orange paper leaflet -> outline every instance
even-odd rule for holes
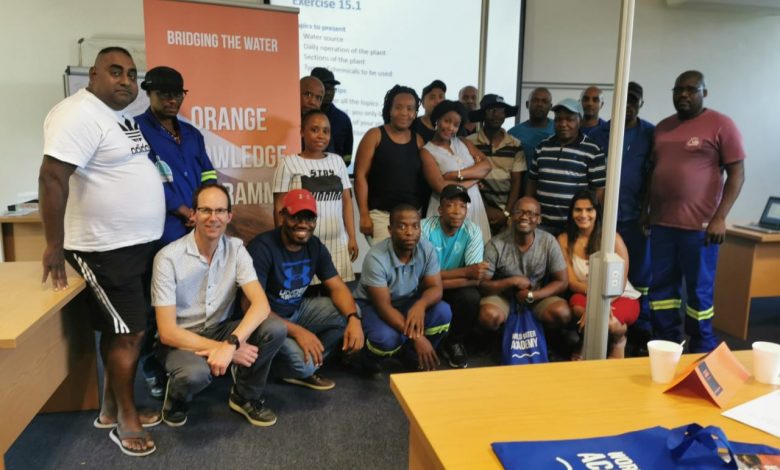
[[[716,405],[722,408],[730,401],[751,375],[732,353],[724,341],[718,347],[689,366],[680,374],[664,392],[676,391],[687,395],[699,395],[706,398],[710,398]]]

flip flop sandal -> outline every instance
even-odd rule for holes
[[[150,434],[146,431],[128,432],[122,432],[117,428],[113,428],[109,434],[110,439],[116,444],[125,455],[136,457],[146,456],[156,451],[156,445],[153,444],[153,446],[144,450],[135,450],[129,449],[122,444],[122,439],[136,439],[134,438],[148,439]]]
[[[100,421],[100,415],[98,415],[93,422],[93,427],[100,429],[112,429],[117,426],[116,422],[110,423],[104,423]],[[161,412],[157,414],[158,419],[152,422],[146,423],[142,423],[142,428],[150,428],[154,427],[158,425],[163,421]],[[144,411],[140,411],[139,415],[144,413]],[[147,410],[150,412],[155,412],[152,410]]]

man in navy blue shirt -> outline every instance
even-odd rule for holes
[[[617,229],[627,246],[629,257],[629,270],[628,277],[631,283],[642,293],[639,318],[629,329],[629,342],[636,346],[643,345],[650,339],[651,328],[649,314],[649,303],[647,295],[651,277],[651,271],[649,251],[649,241],[642,229],[640,221],[642,208],[647,188],[646,183],[651,166],[650,157],[653,149],[654,125],[638,117],[639,111],[643,104],[643,88],[637,82],[629,82],[628,87],[621,171]],[[590,132],[590,137],[606,151],[609,144],[611,121]]]
[[[340,82],[336,80],[333,73],[328,69],[321,67],[316,67],[311,70],[311,75],[317,78],[323,83],[325,91],[322,101],[321,109],[325,112],[330,122],[331,128],[331,139],[326,151],[338,154],[343,158],[345,165],[349,166],[352,157],[353,147],[353,131],[351,119],[345,112],[337,108],[333,103],[333,99],[335,95],[336,85],[340,85]]]
[[[271,373],[286,382],[318,390],[334,389],[335,382],[315,373],[343,335],[342,350],[349,353],[360,351],[364,344],[361,317],[351,293],[336,271],[328,250],[313,233],[317,220],[316,202],[313,195],[306,189],[294,189],[285,195],[281,212],[282,222],[279,227],[256,236],[247,247],[260,283],[264,288],[271,307],[271,316],[280,318],[287,326],[287,337],[273,361]],[[303,297],[314,275],[320,279],[330,297]]]
[[[134,118],[151,148],[149,158],[155,163],[163,180],[166,203],[166,218],[161,243],[165,245],[184,236],[192,229],[194,222],[191,216],[192,195],[198,187],[207,182],[216,182],[217,174],[206,152],[203,135],[193,126],[178,119],[177,115],[187,92],[183,87],[183,78],[179,72],[169,67],[161,66],[153,68],[147,72],[140,88],[146,90],[151,105],[144,113]]]
[[[580,100],[583,112],[580,129],[583,134],[588,135],[594,130],[606,122],[598,116],[604,104],[603,93],[601,89],[595,86],[588,86],[581,94]]]

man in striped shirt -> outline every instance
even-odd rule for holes
[[[481,99],[479,110],[470,113],[469,119],[474,122],[483,122],[482,130],[467,137],[478,149],[484,153],[492,165],[491,171],[483,181],[480,190],[485,206],[491,230],[491,235],[495,235],[505,227],[509,218],[509,210],[520,195],[521,181],[527,168],[526,159],[521,142],[502,128],[505,118],[517,115],[518,108],[504,102],[503,97],[493,94],[487,94]]]
[[[526,195],[536,198],[541,206],[541,222],[540,227],[556,236],[564,230],[567,218],[567,213],[572,197],[578,190],[588,188],[595,191],[599,200],[603,201],[606,175],[605,154],[599,145],[580,131],[582,108],[577,100],[566,98],[553,107],[555,115],[555,134],[540,143],[536,150],[536,156],[529,170],[529,180]]]

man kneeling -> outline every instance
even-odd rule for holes
[[[273,412],[265,406],[262,397],[272,360],[286,336],[286,327],[280,320],[269,317],[270,308],[264,292],[256,276],[251,259],[240,239],[224,236],[225,230],[232,217],[230,200],[226,189],[222,185],[208,184],[195,191],[193,203],[195,227],[192,232],[162,249],[155,258],[152,285],[152,303],[155,308],[160,341],[156,353],[169,375],[163,408],[163,420],[170,426],[182,426],[187,420],[188,405],[193,395],[208,386],[214,376],[225,375],[230,368],[234,382],[229,399],[230,408],[246,417],[251,424],[258,426],[271,426],[278,420]],[[241,320],[229,320],[239,286],[249,302],[249,306]]]
[[[388,357],[400,351],[408,341],[413,349],[403,351],[407,359],[416,360],[417,369],[433,370],[440,364],[435,349],[449,329],[452,313],[449,305],[442,301],[442,282],[438,259],[432,244],[421,237],[420,215],[412,205],[400,204],[390,211],[390,238],[374,245],[366,256],[355,297],[363,313],[363,323],[367,350],[375,356]]]

